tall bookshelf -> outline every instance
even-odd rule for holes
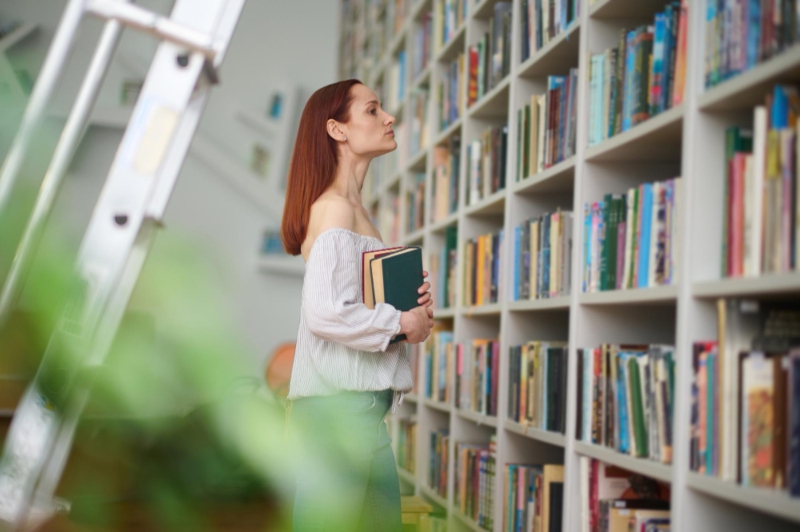
[[[692,344],[697,341],[716,338],[716,297],[796,298],[800,293],[799,272],[723,280],[720,275],[723,163],[725,128],[746,121],[775,82],[797,82],[800,62],[798,45],[712,88],[704,88],[706,1],[690,0],[686,81],[682,103],[604,141],[588,146],[589,68],[590,56],[615,45],[619,29],[647,22],[666,5],[666,0],[582,0],[577,21],[522,63],[519,24],[522,0],[513,1],[511,73],[443,131],[436,122],[436,87],[445,74],[447,63],[481,39],[496,0],[469,1],[467,19],[445,46],[432,45],[429,65],[416,77],[406,67],[405,98],[394,110],[399,122],[411,121],[411,93],[419,84],[431,87],[428,111],[429,143],[418,153],[409,153],[395,172],[380,171],[379,178],[365,184],[365,204],[376,215],[399,204],[400,236],[387,244],[422,245],[426,259],[443,248],[446,227],[458,226],[458,257],[461,262],[465,239],[502,228],[506,236],[499,303],[477,307],[458,306],[434,310],[436,319],[451,325],[456,343],[476,338],[499,338],[501,349],[497,417],[482,416],[412,394],[395,415],[417,418],[415,474],[400,471],[401,484],[446,511],[448,531],[484,530],[454,507],[454,441],[488,442],[492,434],[497,436],[497,473],[495,480],[494,532],[503,531],[501,466],[507,463],[563,463],[565,467],[563,529],[576,532],[581,528],[580,456],[588,457],[670,483],[672,530],[797,530],[800,525],[800,501],[780,491],[744,487],[689,471]],[[575,349],[606,343],[662,343],[675,345],[676,366],[673,461],[669,465],[632,457],[576,438],[578,376]],[[682,176],[685,190],[677,213],[682,229],[678,245],[677,281],[669,286],[587,293],[581,291],[583,256],[583,205],[635,185]],[[507,418],[509,348],[530,340],[557,340],[570,342],[566,434],[559,434],[523,426]],[[534,91],[539,91],[546,75],[565,75],[570,68],[579,68],[577,103],[577,142],[575,155],[519,182],[515,181],[517,111]],[[568,296],[528,301],[511,301],[509,281],[513,274],[511,235],[519,222],[557,207],[574,211],[572,289]],[[405,19],[396,33],[384,25],[389,2],[343,1],[341,78],[357,77],[372,87],[381,86],[394,59],[402,49],[413,58],[416,31],[425,13],[432,12],[441,0],[405,0]],[[509,122],[506,188],[467,206],[467,143],[478,136],[487,123]],[[431,224],[434,146],[446,143],[456,133],[462,138],[458,211]],[[450,429],[449,493],[446,499],[427,487],[429,433],[441,427]],[[417,172],[425,174],[425,226],[409,232],[405,220],[407,193]],[[398,140],[400,146],[411,140],[408,126]],[[455,286],[462,286],[463,269],[459,263]],[[418,376],[425,374],[421,356]]]

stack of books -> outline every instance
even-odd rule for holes
[[[798,185],[798,132],[795,117],[800,102],[797,87],[777,85],[766,98],[765,104],[754,108],[753,129],[734,126],[725,131],[725,168],[723,202],[722,277],[758,276],[764,273],[785,273],[800,268],[800,219],[797,215],[800,192]]]
[[[648,183],[629,189],[626,194],[607,194],[602,201],[584,205],[584,260],[582,286],[585,293],[633,288],[643,288],[676,284],[678,270],[679,206],[682,199],[683,179],[676,178],[665,182]]]
[[[547,92],[543,94],[533,94],[528,103],[518,110],[517,135],[516,181],[520,181],[575,155],[578,76],[578,69],[571,69],[568,76],[547,76]]]
[[[472,206],[484,198],[496,192],[505,188],[507,142],[508,132],[508,126],[499,126],[486,128],[480,138],[473,141],[467,145],[468,174],[467,179],[468,185],[467,204]]]
[[[432,333],[425,342],[425,366],[426,370],[425,397],[446,404],[452,404],[451,392],[452,388],[451,377],[453,373],[453,366],[455,359],[455,349],[452,331],[439,330]]]
[[[478,306],[486,304],[498,303],[501,290],[501,273],[500,260],[503,255],[503,229],[497,233],[482,235],[474,239],[467,240],[464,245],[464,288],[463,293],[465,306]]]
[[[449,138],[447,146],[441,145],[434,147],[433,154],[433,166],[432,223],[445,218],[456,211],[458,207],[459,175],[460,163],[460,152],[461,148],[460,135],[455,134]]]
[[[507,464],[504,470],[504,482],[503,515],[505,532],[558,531],[562,530],[562,513],[564,493],[564,466],[557,464],[534,465],[522,464]]]
[[[579,462],[581,481],[581,507],[585,509],[581,514],[581,529],[594,531],[627,532],[634,530],[638,532],[670,532],[670,488],[651,479],[645,478],[587,457],[581,457]]]
[[[415,173],[410,178],[413,185],[408,188],[407,196],[406,231],[407,234],[413,233],[423,228],[424,224],[425,196],[425,173]]]
[[[456,292],[455,288],[457,261],[457,237],[458,231],[457,226],[448,226],[445,231],[445,243],[439,254],[431,254],[431,267],[430,276],[432,287],[431,293],[435,294],[434,299],[434,306],[438,308],[453,308],[456,304]]]
[[[544,430],[565,433],[568,362],[568,347],[566,343],[533,341],[520,346],[510,347],[509,392],[508,417],[516,422]]]
[[[690,454],[691,469],[700,473],[749,486],[767,487],[787,490],[792,497],[800,496],[800,409],[800,306],[793,302],[759,302],[754,300],[722,299],[717,302],[718,339],[694,343]]]
[[[552,40],[566,30],[578,19],[580,0],[522,0],[521,13],[521,60],[524,62]]]
[[[496,470],[496,435],[492,434],[489,446],[456,442],[455,447],[456,460],[455,477],[455,504],[462,513],[486,530],[493,530],[494,486],[494,481]]]
[[[656,13],[654,25],[643,25],[629,31],[624,29],[620,31],[618,47],[609,49],[600,54],[592,55],[590,66],[589,146],[601,142],[681,103],[683,98],[686,58],[687,0],[682,3],[669,1],[664,12]]]
[[[475,339],[468,343],[461,343],[456,346],[456,405],[459,409],[489,416],[497,416],[497,402],[499,382],[500,346],[499,339]]]
[[[447,491],[449,434],[449,429],[443,428],[430,433],[430,439],[428,477],[428,486],[441,496],[442,498],[447,499],[448,495]]]
[[[463,115],[465,107],[464,89],[465,77],[465,56],[462,52],[457,58],[448,64],[440,82],[438,86],[438,118],[439,130],[444,130],[450,125],[457,121]]]
[[[571,264],[573,245],[572,240],[573,212],[559,210],[554,213],[549,213],[525,221],[514,229],[514,261],[513,298],[516,301],[522,300],[545,299],[569,295],[571,288]]]
[[[430,139],[428,119],[429,92],[427,86],[423,86],[415,88],[411,95],[411,145],[410,154],[416,154],[427,148]]]
[[[583,441],[612,448],[621,453],[667,463],[672,462],[675,368],[674,347],[665,345],[616,345],[604,344],[596,348],[578,350],[578,409],[576,435]]]
[[[477,43],[469,48],[469,69],[468,106],[472,106],[495,87],[510,73],[511,65],[511,37],[512,15],[512,2],[501,2],[494,4],[493,15],[489,22],[489,29]]]
[[[428,65],[431,56],[432,20],[432,14],[429,10],[428,12],[423,13],[414,34],[413,52],[414,51],[412,70],[412,76],[414,81]]]
[[[711,87],[779,54],[800,40],[800,11],[794,2],[788,1],[762,2],[752,1],[720,0],[716,2],[710,2],[706,8],[705,82],[707,87]]]
[[[442,49],[459,31],[465,22],[468,15],[468,10],[469,0],[442,0],[435,2],[435,10],[434,41],[437,47],[437,51]]]

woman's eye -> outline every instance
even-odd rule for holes
[[[375,109],[371,109],[373,110],[370,110],[371,115],[372,114],[376,114],[377,110]]]

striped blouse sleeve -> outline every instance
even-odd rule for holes
[[[316,336],[324,340],[335,342],[362,351],[377,352],[386,350],[392,337],[399,333],[401,312],[388,304],[380,303],[370,310],[361,300],[361,255],[352,235],[346,230],[329,229],[319,235],[312,246],[306,266],[302,297],[302,311],[309,330]]]

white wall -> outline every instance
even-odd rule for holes
[[[244,344],[252,348],[256,363],[262,368],[266,356],[277,344],[295,337],[299,315],[301,278],[262,273],[255,268],[262,231],[280,221],[260,210],[226,180],[189,155],[165,217],[166,230],[185,235],[203,248],[205,257],[219,273],[228,297],[228,306],[240,327]],[[294,82],[302,88],[306,98],[315,89],[335,80],[339,17],[338,2],[331,0],[248,0],[221,72],[222,85],[216,87],[201,125],[201,131],[234,153],[243,154],[249,151],[250,135],[231,116],[238,108],[259,112],[267,107],[267,90],[282,81]],[[121,135],[119,130],[94,127],[89,131],[57,205],[53,220],[66,224],[77,239],[83,232]],[[36,72],[41,63],[65,4],[65,0],[1,0],[0,21],[20,19],[41,25],[39,35],[15,49],[15,60]],[[98,105],[117,105],[120,81],[142,65],[146,65],[155,48],[148,38],[126,34],[119,51],[126,57],[125,68],[117,64],[110,73]],[[62,110],[79,85],[83,67],[87,64],[101,25],[91,20],[76,45],[76,55],[55,99]],[[150,0],[139,4],[166,10],[169,0]],[[158,240],[152,253],[160,253]]]

